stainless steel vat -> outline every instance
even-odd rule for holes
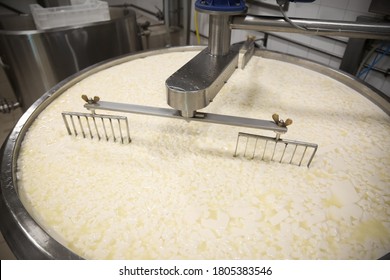
[[[0,53],[5,69],[16,96],[25,111],[31,105],[43,94],[60,81],[89,66],[107,59],[141,50],[142,45],[134,10],[123,8],[110,8],[111,20],[103,22],[44,30],[36,30],[33,20],[31,15],[9,16],[1,16],[0,21]]]
[[[41,228],[31,217],[22,204],[18,196],[18,184],[16,174],[16,168],[17,160],[22,141],[27,131],[36,118],[53,100],[75,84],[89,76],[100,71],[121,63],[140,58],[161,53],[191,50],[199,50],[202,48],[196,47],[181,47],[161,50],[151,51],[123,57],[98,64],[82,71],[63,81],[51,89],[36,101],[21,118],[0,151],[1,169],[0,179],[1,195],[1,201],[0,222],[1,230],[6,240],[16,257],[20,259],[80,259],[80,257],[63,246]],[[360,83],[352,76],[316,63],[280,53],[265,51],[258,51],[255,55],[271,59],[284,61],[296,64],[314,71],[319,72],[343,83],[365,96],[380,107],[390,116],[390,103],[378,92],[368,85]]]

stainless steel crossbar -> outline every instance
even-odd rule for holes
[[[253,128],[273,131],[281,133],[287,132],[287,128],[279,126],[272,121],[225,115],[209,113],[197,112],[193,118],[185,118],[181,116],[179,111],[174,109],[131,104],[100,101],[95,104],[84,104],[85,108],[94,112],[96,110],[103,110],[139,114],[163,117],[180,119],[188,121],[195,121],[211,123],[234,126]]]

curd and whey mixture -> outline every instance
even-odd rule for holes
[[[118,113],[128,116],[132,143],[125,144],[85,139],[68,135],[61,116],[62,111],[86,112],[80,95],[98,96],[105,101],[121,102],[162,107],[169,107],[166,103],[165,79],[198,53],[192,51],[161,54],[128,62],[101,71],[81,81],[52,102],[35,120],[25,137],[18,160],[18,183],[22,201],[29,211],[48,233],[78,255],[90,259],[376,259],[390,252],[390,117],[363,96],[346,86],[323,75],[289,63],[254,57],[244,70],[237,69],[209,107],[200,111],[271,120],[272,113],[278,113],[282,119],[291,118],[294,122],[284,138],[316,143],[320,146],[310,168],[233,156],[238,131],[274,136],[273,132],[155,117]]]

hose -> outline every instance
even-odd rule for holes
[[[281,1],[278,1],[278,3],[279,9],[283,16],[286,22],[287,22],[294,27],[301,30],[308,31],[308,29],[304,27],[298,25],[291,21],[290,19],[284,11],[283,8],[283,4],[285,4]]]
[[[197,40],[197,42],[200,46],[201,42],[199,31],[198,17],[198,13],[199,12],[195,11],[194,18],[195,32]]]

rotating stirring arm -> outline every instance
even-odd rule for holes
[[[342,36],[359,38],[390,39],[390,25],[379,23],[363,23],[322,20],[300,19],[289,19],[284,13],[284,17],[266,17],[246,15],[247,9],[243,0],[196,0],[195,7],[198,11],[209,14],[209,40],[208,47],[166,80],[167,96],[167,103],[172,107],[180,111],[181,117],[190,118],[195,116],[197,110],[208,106],[237,67],[239,50],[234,46],[230,46],[231,29],[239,29],[259,31],[291,32],[305,34]],[[314,0],[275,0],[280,7],[288,2],[314,2]]]
[[[248,118],[217,114],[197,112],[193,117],[186,120],[194,121],[236,126],[252,128],[275,131],[277,133],[283,133],[287,132],[287,128],[279,125],[274,122],[265,120]],[[121,112],[154,116],[170,118],[183,119],[178,110],[148,106],[132,104],[123,103],[107,102],[98,100],[97,102],[88,102],[83,106],[95,114],[95,110],[100,110]]]
[[[271,30],[284,32],[288,31],[302,33],[339,35],[352,37],[381,38],[390,39],[390,25],[341,23],[334,21],[293,21],[285,16],[286,23],[274,17],[267,19],[250,16],[243,17],[247,10],[243,0],[227,0],[222,4],[223,0],[197,0],[195,6],[198,11],[209,13],[209,46],[166,80],[167,96],[167,102],[173,109],[100,101],[97,97],[93,99],[83,98],[88,103],[84,106],[93,113],[89,114],[68,112],[62,113],[68,133],[77,136],[77,123],[85,139],[89,134],[92,139],[94,127],[99,140],[103,138],[116,140],[120,139],[122,143],[131,141],[126,117],[96,114],[94,110],[106,110],[173,118],[236,126],[247,127],[274,131],[277,137],[270,137],[239,132],[234,155],[246,157],[248,150],[251,158],[256,158],[260,141],[265,143],[260,158],[264,160],[277,161],[301,166],[306,159],[305,165],[309,166],[317,150],[317,144],[285,139],[281,139],[280,134],[287,132],[286,126],[292,123],[292,120],[281,121],[277,114],[272,115],[274,122],[265,120],[253,119],[208,113],[202,113],[196,111],[209,105],[238,66],[238,59],[240,52],[244,52],[242,63],[242,69],[254,53],[254,38],[249,38],[241,50],[236,46],[230,46],[231,28],[261,31]],[[276,0],[279,5],[288,1],[293,2],[311,2],[315,0]],[[267,148],[269,141],[274,144],[271,154],[267,156]],[[97,121],[101,123],[104,133],[99,134]],[[279,155],[276,147],[280,146],[284,147]],[[126,127],[127,137],[122,132],[122,127]],[[115,123],[119,131],[119,138],[115,132]],[[250,147],[250,140],[254,140],[254,146]],[[244,152],[240,153],[240,146],[244,146]]]

